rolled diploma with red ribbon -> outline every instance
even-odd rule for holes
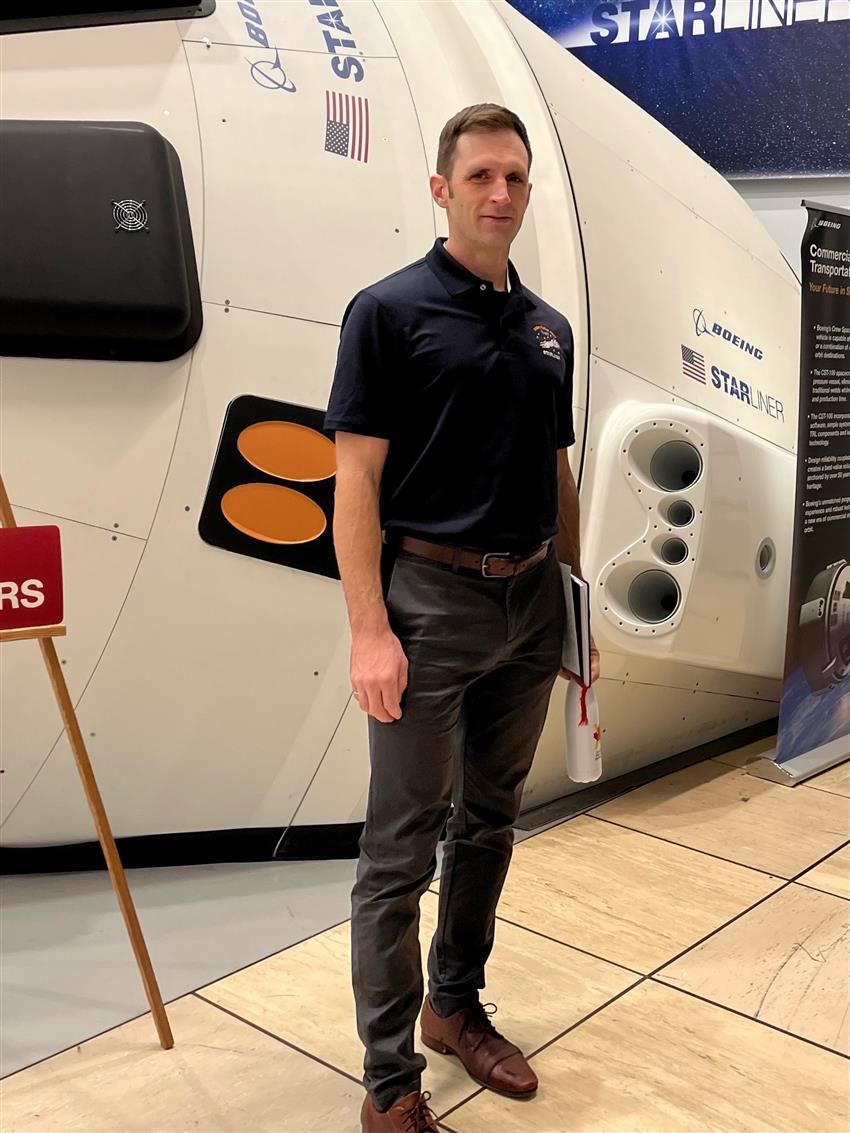
[[[565,700],[565,722],[566,762],[568,777],[575,782],[592,782],[598,779],[602,774],[601,733],[596,695],[593,688],[570,679]]]

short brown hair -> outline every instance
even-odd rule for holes
[[[523,123],[515,113],[499,104],[484,103],[467,107],[457,113],[446,123],[441,132],[439,140],[436,169],[439,174],[449,178],[453,164],[457,140],[461,134],[468,132],[488,133],[506,130],[513,130],[518,134],[526,149],[528,156],[528,166],[530,171],[532,156],[527,131]]]

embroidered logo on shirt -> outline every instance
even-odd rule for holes
[[[560,361],[562,357],[560,345],[553,331],[543,324],[536,324],[532,329],[538,345],[543,353],[547,356],[556,360]]]

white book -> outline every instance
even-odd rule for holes
[[[566,614],[562,652],[562,667],[579,677],[583,685],[589,685],[591,673],[590,662],[590,629],[589,588],[586,581],[573,575],[569,565],[560,562]]]

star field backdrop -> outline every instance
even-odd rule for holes
[[[726,177],[830,176],[850,173],[850,134],[848,118],[850,95],[850,0],[545,0],[508,0],[517,9],[608,82],[645,109]]]

